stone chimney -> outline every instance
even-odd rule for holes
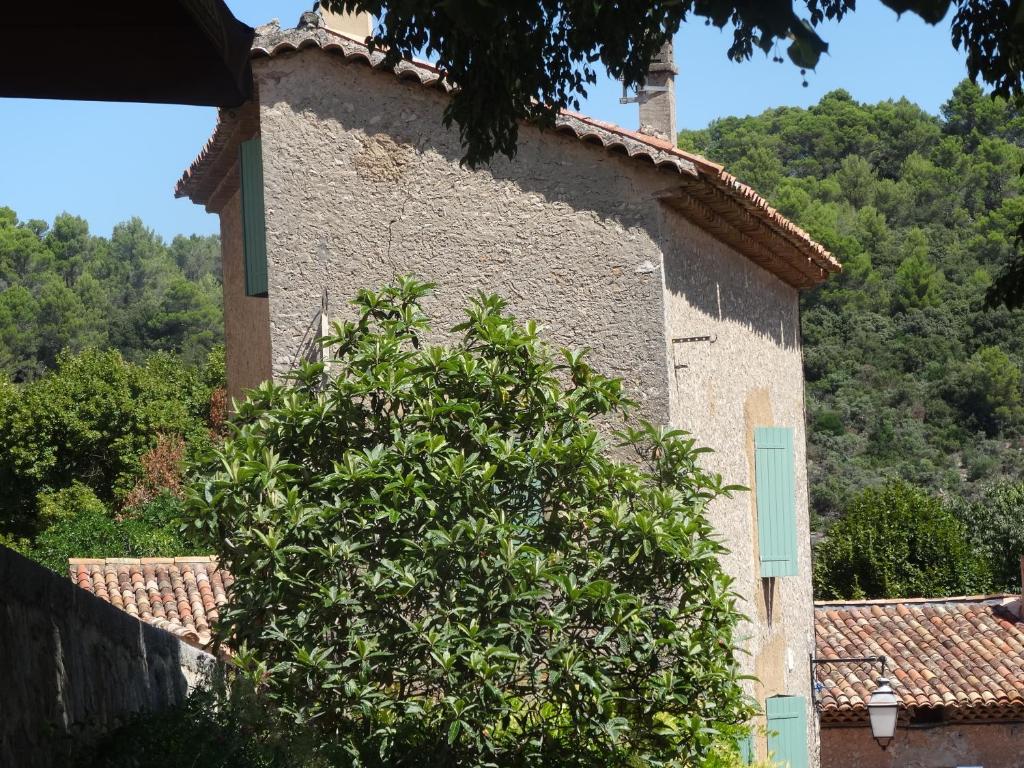
[[[669,141],[675,146],[677,139],[675,112],[675,99],[674,78],[678,71],[674,62],[673,45],[670,39],[662,47],[649,66],[645,84],[639,90],[637,96],[640,113],[640,132]]]
[[[373,19],[369,13],[355,13],[341,14],[328,11],[321,7],[317,10],[321,18],[321,25],[331,31],[339,33],[358,40],[363,41],[372,34]]]

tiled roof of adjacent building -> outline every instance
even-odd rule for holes
[[[227,602],[229,589],[233,580],[229,573],[218,567],[216,558],[209,556],[128,559],[124,558],[92,559],[69,559],[69,574],[72,581],[102,599],[138,618],[172,633],[190,644],[205,647],[211,643],[211,627],[218,617],[219,608]]]
[[[904,719],[931,712],[952,720],[1024,719],[1024,625],[1019,616],[1020,596],[986,596],[816,603],[816,655],[819,659],[884,655],[887,660],[887,672],[893,688],[902,701]],[[822,721],[826,723],[866,721],[866,703],[878,675],[877,665],[839,664],[815,666]]]
[[[662,196],[663,201],[752,260],[796,287],[814,286],[842,268],[840,264],[822,245],[768,204],[766,200],[715,163],[676,147],[673,143],[569,111],[563,111],[557,116],[555,130],[574,136],[583,142],[676,172],[680,187]],[[232,158],[224,151],[233,146],[240,136],[253,135],[258,117],[253,111],[245,109],[222,111],[211,139],[177,184],[175,194],[208,205],[224,176],[231,172]],[[293,29],[282,29],[275,23],[258,28],[252,51],[253,58],[269,57],[312,48],[334,53],[346,62],[361,62],[379,70],[385,66],[383,52],[370,50],[361,42],[312,23]],[[450,86],[436,67],[420,61],[402,61],[392,69],[396,77],[417,82],[425,87],[448,90]]]

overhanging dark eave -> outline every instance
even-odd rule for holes
[[[53,0],[43,5],[18,3],[5,10],[2,26],[6,43],[0,50],[0,96],[7,97],[188,104],[233,107],[248,99],[252,85],[249,54],[254,32],[235,18],[222,0],[165,0],[161,2],[139,2],[135,0],[105,0],[101,3],[84,3],[79,0]]]

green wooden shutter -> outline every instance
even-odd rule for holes
[[[240,180],[242,211],[244,261],[246,292],[246,296],[267,296],[268,288],[263,176],[261,142],[260,138],[243,142],[240,146]]]
[[[768,735],[768,751],[773,764],[785,768],[807,768],[809,761],[807,737],[806,702],[802,696],[780,696],[766,699],[766,711]]]
[[[752,765],[754,762],[754,748],[753,733],[746,735],[738,740],[737,744],[740,757],[741,764],[746,765]]]
[[[792,576],[797,574],[797,547],[793,429],[786,427],[757,427],[755,431],[755,480],[761,573],[762,577]]]

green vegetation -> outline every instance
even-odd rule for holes
[[[180,555],[194,545],[177,534],[182,475],[186,462],[209,448],[224,419],[221,294],[218,238],[177,236],[168,247],[136,218],[115,227],[110,239],[90,235],[86,221],[64,213],[49,226],[41,221],[19,221],[11,208],[0,208],[0,489],[0,540],[59,572],[65,572],[67,557],[105,556]]]
[[[972,548],[976,554],[985,558],[989,564],[993,580],[993,590],[1019,592],[1021,588],[1020,558],[1024,555],[1024,484],[1000,484],[988,490],[978,501],[967,503],[961,500],[954,500],[951,505],[953,512],[963,523]]]
[[[180,534],[182,476],[188,459],[209,450],[223,419],[223,364],[217,353],[203,369],[185,368],[164,353],[156,354],[141,366],[126,362],[117,351],[87,351],[76,356],[60,355],[57,369],[28,384],[0,386],[0,483],[5,491],[0,501],[0,540],[59,573],[66,570],[68,557],[172,556],[196,550],[195,542]]]
[[[54,366],[61,352],[77,352],[89,348],[119,350],[129,361],[140,362],[153,351],[167,351],[186,364],[199,365],[223,339],[218,237],[178,236],[168,246],[137,218],[115,226],[110,239],[91,235],[84,219],[67,214],[57,215],[51,227],[39,220],[19,221],[12,209],[0,207],[0,372],[17,382],[35,379]]]
[[[89,352],[58,357],[57,369],[31,383],[0,387],[0,484],[5,489],[0,502],[0,532],[22,535],[33,534],[59,514],[45,515],[49,506],[59,506],[61,501],[87,509],[80,493],[54,497],[51,492],[79,484],[105,505],[123,506],[133,496],[144,497],[146,474],[180,476],[183,461],[210,446],[209,424],[216,418],[214,392],[221,384],[224,366],[218,353],[204,369],[185,368],[165,354],[154,354],[142,365],[129,364],[117,351]],[[147,459],[162,459],[173,467],[146,466]]]
[[[156,765],[177,766],[210,766],[214,768],[326,768],[325,764],[306,759],[309,749],[300,738],[292,737],[295,729],[273,720],[248,689],[236,687],[228,697],[214,680],[207,690],[197,690],[182,706],[137,716],[123,726],[92,740],[82,739],[73,751],[69,764],[100,768],[149,768]]]
[[[1003,100],[989,98],[966,81],[957,87],[937,118],[904,101],[862,105],[840,90],[826,95],[814,108],[777,108],[754,117],[721,119],[703,130],[682,132],[679,144],[723,163],[834,252],[844,262],[845,272],[802,298],[812,509],[825,518],[837,518],[861,490],[899,479],[937,493],[977,500],[992,483],[1019,480],[1024,473],[1022,388],[1024,313],[983,307],[986,290],[1015,252],[1015,231],[1024,216],[1024,199],[1018,172],[1023,163],[1024,116]]]
[[[732,489],[699,467],[702,451],[684,434],[643,426],[619,435],[637,462],[612,459],[592,420],[620,420],[626,405],[619,381],[599,376],[578,352],[564,351],[559,359],[539,338],[534,324],[518,325],[496,297],[473,300],[451,346],[430,348],[421,342],[429,327],[419,303],[429,287],[406,278],[396,287],[358,294],[358,319],[333,328],[329,378],[322,363],[302,365],[287,385],[264,383],[240,407],[233,431],[190,500],[190,511],[235,579],[232,602],[217,627],[261,692],[296,725],[316,729],[323,758],[361,766],[699,766],[752,714],[740,686],[734,648],[738,613],[704,507]]]
[[[125,724],[95,739],[80,739],[72,749],[69,764],[100,768],[150,768],[154,766],[209,766],[217,768],[352,768],[358,764],[347,761],[332,762],[319,753],[313,730],[279,718],[253,690],[235,678],[228,696],[221,681],[212,681],[208,688],[197,690],[180,706],[137,716]],[[707,760],[691,768],[777,768],[769,763],[748,764],[740,755],[731,737],[717,743]],[[736,736],[745,733],[742,729],[735,729]]]
[[[68,557],[105,556],[179,555],[195,546],[177,533],[181,479],[187,461],[209,450],[223,419],[223,359],[216,350],[202,369],[186,367],[166,353],[155,353],[142,365],[131,364],[116,351],[87,351],[78,355],[60,354],[56,369],[27,384],[0,384],[0,525],[0,540],[62,573]]]
[[[986,558],[974,548],[963,523],[937,499],[922,491],[903,484],[893,484],[880,489],[867,489],[852,500],[841,519],[831,526],[827,539],[816,547],[814,567],[815,593],[822,598],[854,598],[911,597],[976,594],[988,591],[992,582]]]

